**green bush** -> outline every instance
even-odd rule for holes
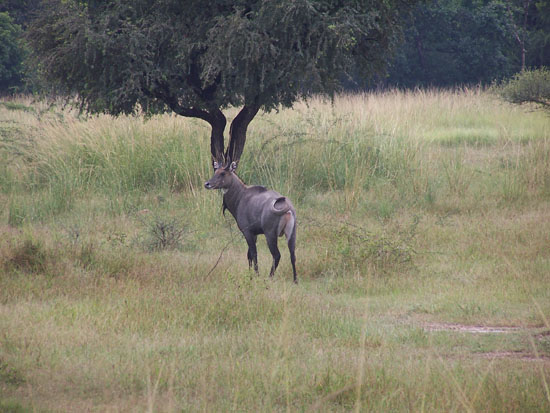
[[[533,103],[550,112],[550,70],[547,68],[539,68],[541,69],[528,70],[518,73],[511,79],[503,84],[498,90],[498,94],[506,101],[517,104]]]

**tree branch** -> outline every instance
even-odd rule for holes
[[[239,161],[243,151],[246,140],[247,127],[259,110],[260,105],[256,103],[252,104],[245,104],[239,113],[233,120],[231,124],[229,133],[230,137],[229,144],[226,152],[225,153],[225,162],[227,163]]]
[[[199,109],[194,107],[186,107],[181,105],[176,97],[169,93],[168,87],[158,84],[153,93],[156,98],[166,103],[172,111],[181,116],[198,118],[208,122],[211,126],[211,150],[212,160],[222,164],[224,160],[224,133],[227,121],[225,116],[221,110],[217,107],[213,107],[208,110]]]
[[[211,148],[212,162],[217,161],[220,165],[224,160],[224,134],[226,123],[226,117],[219,108],[215,108],[217,109],[211,111],[211,115],[214,121],[210,122],[212,127],[211,136]]]

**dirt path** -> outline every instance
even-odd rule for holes
[[[470,325],[447,323],[426,323],[421,326],[428,332],[449,332],[479,334],[502,334],[523,333],[527,335],[531,335],[535,341],[546,340],[550,340],[550,330],[546,329],[541,331],[541,328],[525,328],[517,326],[490,326]],[[550,355],[542,354],[536,354],[529,351],[522,350],[518,351],[495,351],[475,353],[477,356],[489,359],[515,359],[527,361],[550,363]]]
[[[433,332],[442,331],[456,332],[475,333],[479,334],[498,333],[503,334],[520,332],[523,328],[515,326],[511,327],[501,326],[487,326],[465,325],[460,324],[440,323],[427,323],[422,326],[427,331],[435,331]]]

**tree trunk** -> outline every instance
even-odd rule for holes
[[[208,111],[194,108],[183,107],[179,104],[178,100],[170,95],[157,89],[157,96],[169,105],[174,112],[182,116],[199,118],[208,122],[211,126],[211,149],[212,161],[221,164],[229,165],[232,162],[238,162],[242,154],[246,140],[247,127],[259,110],[260,105],[256,104],[250,105],[246,103],[233,120],[230,127],[228,147],[224,154],[224,133],[227,121],[225,116],[219,108],[213,108]]]
[[[514,37],[515,37],[521,49],[520,55],[521,61],[521,72],[525,71],[526,67],[526,39],[527,33],[528,17],[531,0],[522,0],[522,8],[523,18],[521,28],[519,28],[515,20],[514,15],[511,9],[510,4],[514,3],[510,0],[507,4],[507,8],[510,18],[512,25]]]
[[[211,149],[212,161],[215,161],[221,164],[224,162],[224,134],[226,123],[226,119],[221,110],[217,109],[209,113],[213,116],[207,121],[210,123],[212,129],[211,132]]]
[[[526,67],[526,49],[525,47],[527,31],[528,17],[529,9],[531,0],[523,0],[523,12],[524,14],[522,35],[521,44],[521,72],[525,71]]]
[[[245,104],[241,110],[231,123],[229,135],[230,135],[229,145],[225,153],[225,161],[228,165],[231,162],[238,162],[242,154],[246,140],[247,127],[259,110],[260,106],[256,104],[252,105]]]
[[[419,61],[420,67],[423,69],[421,70],[425,70],[425,64],[424,57],[422,40],[419,34],[417,37],[416,35],[416,43],[417,53]]]

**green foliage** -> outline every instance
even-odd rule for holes
[[[13,19],[15,23],[25,28],[29,22],[32,18],[33,14],[38,7],[41,0],[2,0],[0,3],[0,12],[8,12]]]
[[[370,267],[376,275],[386,275],[392,272],[398,271],[411,265],[415,253],[412,244],[418,222],[416,218],[412,225],[406,230],[396,234],[374,234],[362,227],[352,224],[341,224],[335,229],[331,244],[334,249],[323,264],[328,268],[332,266],[340,269],[345,268],[348,272],[363,271],[366,267]]]
[[[424,86],[446,86],[466,84],[489,83],[495,79],[509,76],[517,68],[517,60],[515,56],[515,45],[506,5],[499,1],[473,2],[448,0],[417,5],[409,20],[404,35],[404,41],[389,69],[389,83],[405,87]]]
[[[525,1],[517,0],[498,0],[478,1],[456,0],[443,0],[434,2],[421,3],[414,10],[406,24],[403,42],[390,66],[388,84],[407,87],[426,86],[443,86],[480,83],[489,84],[493,81],[506,78],[521,69],[522,53],[523,47],[527,66],[538,67],[550,64],[550,2],[546,0]]]
[[[0,400],[0,411],[3,413],[25,413],[32,412],[32,409],[23,407],[19,402],[13,401],[8,401]]]
[[[22,62],[24,57],[24,53],[19,43],[19,38],[21,34],[21,30],[20,26],[14,23],[13,20],[7,12],[0,12],[0,95],[8,92],[22,85],[23,69]]]
[[[0,13],[8,13],[14,24],[26,30],[37,10],[38,21],[29,34],[40,54],[34,61],[35,67],[49,79],[45,87],[89,97],[84,101],[90,110],[101,112],[132,112],[136,103],[150,112],[169,109],[173,106],[211,108],[218,105],[233,105],[259,98],[264,108],[274,108],[279,103],[289,106],[296,98],[314,91],[332,91],[342,80],[347,87],[363,87],[372,74],[382,68],[399,32],[399,19],[414,1],[367,2],[359,1],[352,4],[333,1],[213,1],[207,7],[200,1],[149,1],[3,0],[0,4]],[[486,83],[509,76],[520,68],[520,39],[525,42],[527,67],[550,66],[550,0],[492,0],[442,0],[434,2],[420,2],[406,22],[403,42],[391,64],[387,84],[409,87],[428,85],[442,86],[469,83]],[[25,67],[19,71],[27,80],[25,87],[38,87],[41,83],[33,69]],[[20,76],[7,87],[21,87]],[[18,43],[18,53],[24,54],[24,48]],[[86,73],[85,65],[94,68]]]
[[[528,70],[518,73],[511,79],[504,83],[497,89],[497,93],[504,99],[509,102],[517,104],[533,103],[550,112],[550,70],[547,68],[539,68],[541,69]]]
[[[25,381],[21,373],[9,365],[0,357],[0,383],[3,383],[15,386],[22,385]],[[4,412],[3,407],[2,401],[0,399],[0,411]],[[19,411],[14,408],[13,411],[15,412]]]
[[[148,112],[170,109],[187,116],[203,115],[197,109],[212,114],[213,110],[248,103],[269,110],[281,105],[288,106],[302,96],[317,92],[331,93],[352,69],[364,76],[382,68],[398,27],[400,13],[410,2],[392,0],[383,2],[355,1],[352,7],[336,1],[272,1],[262,0],[234,1],[220,0],[207,4],[201,1],[138,1],[120,0],[105,2],[47,0],[28,33],[34,64],[59,92],[78,97],[86,109],[93,112],[134,113],[137,104]]]
[[[526,58],[528,66],[533,67],[550,66],[550,0],[537,0],[531,2],[531,6],[529,10],[528,29],[528,41],[526,53]]]

